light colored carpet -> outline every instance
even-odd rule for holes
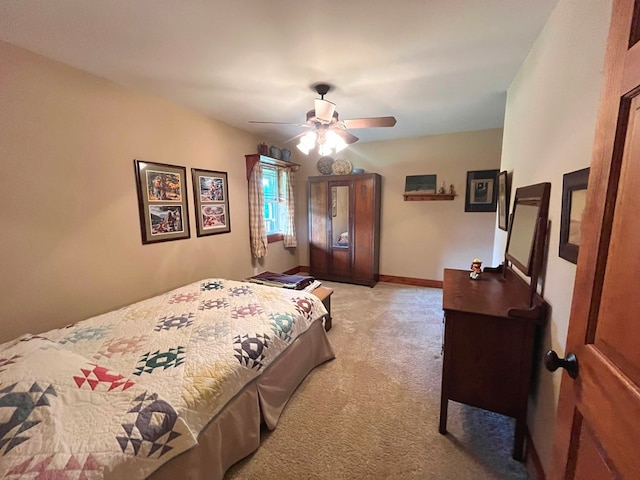
[[[437,479],[466,480],[495,479],[527,479],[525,466],[512,459],[513,423],[509,418],[453,402],[449,402],[448,435],[439,435],[438,428],[442,361],[441,350],[443,331],[442,290],[380,283],[373,288],[338,283],[322,282],[335,289],[332,299],[333,328],[328,333],[337,357],[310,373],[290,400],[274,432],[263,431],[261,447],[252,455],[232,467],[226,475],[225,480],[250,479]]]

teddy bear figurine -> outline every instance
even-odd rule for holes
[[[482,272],[482,263],[481,259],[475,258],[472,263],[470,269],[471,267],[470,278],[474,280],[475,280],[479,279],[480,275]]]

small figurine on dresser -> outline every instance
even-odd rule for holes
[[[472,270],[469,275],[471,279],[475,280],[479,279],[482,272],[482,261],[477,258],[473,260],[473,261],[470,268]]]

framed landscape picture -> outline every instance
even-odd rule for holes
[[[495,212],[497,207],[498,187],[498,176],[499,170],[493,170],[471,171],[467,172],[467,178],[465,204],[465,212]]]
[[[192,168],[192,180],[193,184],[196,213],[197,235],[201,236],[218,234],[230,232],[230,223],[227,172],[212,171]]]
[[[186,167],[173,165],[134,160],[134,165],[137,188],[142,240],[143,244],[182,239],[190,237],[186,189]]]
[[[437,177],[434,173],[428,175],[414,175],[406,176],[405,183],[405,193],[420,194],[436,194],[436,183]]]

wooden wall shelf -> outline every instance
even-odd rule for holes
[[[404,200],[407,201],[426,201],[447,200],[453,200],[457,196],[454,194],[403,194]]]
[[[300,164],[285,161],[262,155],[256,154],[249,154],[245,155],[246,159],[246,170],[247,180],[248,180],[255,164],[259,161],[264,164],[273,165],[285,168],[291,168],[294,172],[298,170],[300,166]]]

